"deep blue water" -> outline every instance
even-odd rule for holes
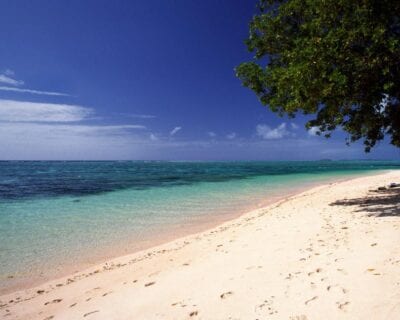
[[[31,198],[68,196],[83,196],[127,189],[141,190],[146,189],[189,185],[201,182],[221,182],[238,179],[244,179],[259,176],[267,175],[271,176],[291,174],[317,174],[333,172],[350,172],[379,169],[387,169],[400,168],[400,163],[391,161],[327,161],[305,162],[161,162],[129,161],[119,162],[115,161],[93,162],[60,162],[56,161],[48,162],[44,161],[32,162],[6,161],[0,163],[0,200],[17,200]]]

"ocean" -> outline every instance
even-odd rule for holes
[[[113,257],[129,253],[190,233],[202,230],[305,188],[319,184],[382,170],[400,169],[400,162],[386,161],[326,161],[304,162],[170,162],[148,161],[101,161],[95,162],[65,161],[1,161],[0,166],[0,293],[36,284],[67,273],[72,272]]]

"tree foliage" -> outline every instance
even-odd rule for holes
[[[393,145],[400,147],[400,1],[388,0],[260,0],[260,14],[254,16],[250,24],[250,35],[246,42],[249,50],[256,54],[253,61],[243,63],[237,67],[236,71],[243,84],[254,91],[262,103],[281,115],[295,116],[299,112],[316,115],[306,124],[308,128],[317,127],[319,132],[329,137],[332,131],[340,127],[348,133],[348,143],[363,139],[366,152],[387,134]]]

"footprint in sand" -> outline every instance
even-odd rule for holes
[[[316,270],[308,273],[306,274],[309,276],[313,275],[315,273],[321,273],[322,272],[322,268],[317,268]]]
[[[319,298],[317,297],[319,296],[315,296],[310,299],[306,301],[305,302],[304,304],[306,305],[311,302]]]
[[[224,299],[228,297],[228,296],[233,294],[233,292],[231,291],[227,291],[229,292],[222,293],[220,296],[221,299]]]
[[[345,294],[349,291],[345,288],[341,287],[337,284],[335,285],[331,285],[327,286],[326,290],[329,291],[330,291],[335,288],[339,288],[343,294]]]
[[[172,304],[171,305],[171,306],[175,306],[179,305],[179,306],[184,308],[184,307],[188,306],[183,302],[185,301],[178,301],[180,302],[176,302]]]
[[[147,283],[143,286],[147,287],[151,286],[155,284],[155,282],[150,282],[148,283]]]
[[[274,309],[273,304],[273,300],[275,297],[276,296],[271,296],[271,300],[264,300],[264,302],[256,307],[256,311],[260,311],[265,308],[267,308],[267,312],[271,315],[278,313],[278,311]]]
[[[338,302],[337,301],[338,308],[341,310],[345,311],[345,307],[351,303],[347,301],[342,303]]]
[[[99,310],[94,310],[96,311],[92,311],[84,314],[83,317],[86,317],[92,314],[99,312]]]
[[[343,269],[338,269],[336,270],[344,274],[345,275],[349,274]]]
[[[188,315],[191,317],[198,315],[198,311],[193,311]]]
[[[85,292],[86,293],[91,293],[92,291],[102,289],[100,287],[96,287],[92,289]]]
[[[292,274],[290,272],[287,277],[285,279],[289,280],[293,278]]]
[[[54,300],[46,302],[44,305],[53,304],[54,303],[58,303],[62,301],[62,299],[54,299]]]

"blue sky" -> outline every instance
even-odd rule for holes
[[[248,23],[255,12],[255,0],[214,0],[192,1],[183,0],[133,1],[16,1],[1,1],[0,38],[3,45],[0,55],[0,159],[155,159],[178,160],[305,160],[326,158],[341,159],[375,158],[384,159],[398,159],[400,151],[383,142],[371,154],[365,155],[360,143],[347,148],[344,142],[345,135],[339,132],[329,140],[316,136],[304,128],[304,117],[293,119],[281,118],[261,106],[252,92],[242,87],[234,72],[234,66],[251,58],[243,42],[248,33]]]

